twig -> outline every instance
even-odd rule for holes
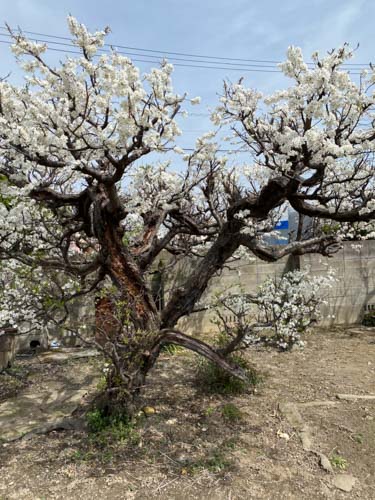
[[[176,476],[175,478],[169,481],[168,481],[161,485],[156,488],[157,491],[160,491],[169,485],[173,483],[179,479],[179,476]]]
[[[181,464],[168,456],[168,455],[163,452],[162,453],[159,449],[159,453],[164,456],[172,462],[178,465],[179,466],[181,466]]]

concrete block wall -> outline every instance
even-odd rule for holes
[[[311,274],[316,276],[324,275],[329,267],[334,268],[337,281],[333,288],[326,290],[326,297],[328,304],[322,308],[322,325],[345,324],[353,324],[361,322],[365,310],[375,304],[375,240],[369,240],[358,243],[344,242],[343,249],[329,259],[313,255],[307,255],[300,257],[301,267],[310,269]]]
[[[321,324],[325,326],[345,324],[354,324],[360,322],[367,307],[375,306],[375,240],[358,243],[344,242],[343,248],[330,259],[314,254],[305,255],[298,258],[286,257],[275,263],[267,263],[256,258],[250,261],[238,261],[224,268],[219,276],[213,278],[201,301],[203,304],[209,302],[212,297],[230,289],[234,294],[243,291],[251,294],[269,276],[279,276],[288,271],[295,269],[308,269],[312,276],[325,276],[330,268],[334,269],[337,281],[333,287],[323,291],[328,304],[322,308],[322,317]],[[55,327],[47,331],[42,331],[16,337],[15,351],[29,350],[31,341],[39,340],[41,347],[47,347],[48,341],[55,339],[66,345],[73,346],[82,342],[76,337]],[[71,306],[70,322],[73,329],[78,329],[84,337],[94,331],[95,309],[93,297],[84,297]],[[189,333],[200,334],[218,330],[212,320],[214,315],[210,312],[200,312],[180,320],[178,327]],[[190,261],[186,261],[166,280],[165,287],[166,300],[181,283],[194,264]],[[1,354],[3,361],[0,360],[0,365],[8,362],[5,354]]]
[[[269,276],[278,277],[285,273],[299,267],[299,260],[289,256],[281,259],[275,263],[267,263],[255,257],[250,261],[238,261],[223,269],[219,276],[213,278],[210,282],[209,286],[202,298],[201,303],[204,304],[211,302],[215,295],[222,293],[254,293],[256,290]],[[178,327],[187,332],[197,334],[212,332],[217,331],[217,327],[212,321],[215,314],[209,311],[204,312],[195,313],[186,318],[182,318],[179,322]],[[256,308],[254,308],[254,315],[256,315]]]
[[[239,288],[235,286],[239,284],[244,291],[251,293],[269,276],[279,276],[288,271],[295,269],[308,270],[312,276],[326,276],[330,267],[335,271],[336,282],[333,287],[323,290],[324,297],[327,302],[321,309],[322,314],[320,322],[322,326],[353,324],[360,323],[367,308],[375,307],[375,240],[359,242],[344,242],[341,250],[329,258],[314,254],[309,254],[294,258],[290,257],[282,259],[275,263],[266,263],[257,258],[250,262],[239,261],[228,269],[224,269],[220,276],[214,278],[203,298],[202,302],[208,302],[212,295],[226,289],[231,286],[234,294]],[[205,332],[216,331],[216,326],[212,322],[212,313],[205,312],[193,314],[179,321],[179,327],[183,330],[196,334]]]
[[[61,345],[67,347],[73,347],[82,345],[82,340],[74,333],[77,331],[81,337],[89,337],[93,334],[95,327],[95,314],[94,297],[90,295],[79,298],[68,305],[69,313],[69,318],[66,325],[72,330],[63,329],[57,325],[53,325],[32,330],[29,324],[22,325],[19,333],[25,331],[26,333],[15,336],[15,346],[16,352],[27,352],[32,348],[38,346],[42,349],[47,349],[52,341],[56,341]]]

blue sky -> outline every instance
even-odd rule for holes
[[[19,26],[25,30],[58,35],[67,35],[66,16],[69,12],[93,30],[109,25],[113,29],[108,42],[115,44],[142,48],[235,58],[271,60],[282,60],[286,49],[290,45],[299,45],[307,56],[316,50],[324,52],[345,42],[355,45],[360,44],[354,62],[365,63],[375,61],[373,27],[375,15],[375,0],[205,0],[92,0],[88,1],[58,0],[3,0],[0,4],[0,23],[7,22],[12,26]],[[224,78],[235,80],[244,75],[246,84],[267,93],[282,87],[286,82],[279,74],[176,67],[173,81],[176,90],[181,93],[187,91],[191,97],[198,95],[202,97],[202,105],[191,110],[194,114],[187,119],[183,126],[185,134],[180,144],[187,147],[192,146],[197,135],[210,128],[208,108],[214,106]],[[15,67],[7,45],[0,43],[0,75],[4,76],[11,71],[10,80],[19,81],[20,75]],[[151,64],[138,64],[144,72]],[[62,58],[62,54],[55,54],[51,57]]]

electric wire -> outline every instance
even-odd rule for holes
[[[201,69],[206,69],[227,70],[243,72],[250,72],[273,73],[277,73],[281,74],[280,70],[255,69],[237,67],[229,67],[211,66],[197,65],[189,64],[173,63],[173,66],[182,67],[196,68]],[[53,52],[73,54],[78,55],[83,55],[79,52],[66,49],[60,49],[49,47],[48,50]],[[157,63],[157,61],[134,58],[132,58],[132,61],[137,62],[155,64]],[[0,39],[0,43],[9,45],[9,42]]]
[[[98,52],[105,53],[109,53],[113,48],[131,50],[139,52],[140,53],[118,51],[118,53],[129,56],[144,57],[155,59],[156,61],[140,59],[132,59],[137,62],[153,63],[158,61],[162,55],[182,56],[192,58],[198,58],[202,60],[179,58],[181,57],[170,57],[170,59],[178,63],[173,62],[174,66],[189,67],[194,67],[206,69],[227,69],[245,71],[270,72],[280,73],[281,71],[274,66],[281,61],[271,60],[233,58],[218,56],[209,56],[198,54],[194,54],[179,52],[164,51],[153,49],[146,49],[121,45],[109,44],[104,44],[108,49],[99,48]],[[81,54],[77,51],[72,51],[68,49],[70,47],[75,48],[68,37],[65,37],[30,31],[22,31],[18,28],[12,33],[27,34],[44,38],[30,38],[31,41],[47,43],[56,45],[60,47],[69,47],[64,50],[50,47],[48,49],[58,52],[66,52],[68,53]],[[369,66],[362,63],[346,63],[341,66],[353,74],[361,74],[355,73],[352,70],[358,71]],[[0,27],[0,30],[8,32],[0,34],[1,37],[11,38],[11,34],[4,27]],[[181,62],[197,63],[200,65],[192,64],[181,64]],[[54,41],[61,40],[68,41],[69,43]],[[240,61],[238,62],[223,62],[225,61]],[[158,54],[158,57],[149,53]],[[50,38],[53,40],[45,40],[45,38]],[[4,41],[0,40],[3,44],[8,42]],[[306,63],[310,65],[315,63]],[[216,65],[225,65],[226,67]]]
[[[165,51],[153,49],[147,49],[136,47],[105,43],[104,46],[109,47],[115,47],[128,50],[134,50],[144,52],[148,52],[162,54],[166,54],[190,57],[195,57],[207,59],[229,60],[233,61],[250,62],[273,64],[277,64],[283,61],[239,58],[228,57],[218,56],[212,56],[199,54],[195,54],[180,52]],[[10,28],[15,32],[23,33],[32,35],[45,37],[63,40],[71,42],[71,38],[65,36],[61,36],[42,33],[30,31],[22,30],[20,28],[14,29]],[[367,68],[367,63],[346,63],[347,65],[354,66],[366,66]],[[0,30],[8,32],[8,28],[0,27]],[[306,64],[314,64],[312,61]]]

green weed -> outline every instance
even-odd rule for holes
[[[343,457],[339,455],[333,454],[330,458],[331,465],[336,468],[342,470],[346,470],[348,465],[348,464],[347,460]]]
[[[232,403],[228,403],[224,405],[223,406],[221,410],[222,417],[229,423],[237,423],[242,420],[242,413],[238,407],[234,404]]]
[[[363,435],[359,433],[359,434],[354,435],[353,437],[354,441],[358,443],[359,444],[363,444],[364,440],[364,436]]]
[[[229,454],[231,450],[235,448],[237,441],[236,439],[230,439],[225,441],[219,446],[214,449],[205,457],[192,463],[187,467],[187,471],[191,474],[195,474],[200,472],[203,470],[207,470],[213,473],[218,473],[230,468],[233,466],[233,459]]]
[[[217,365],[209,361],[200,359],[198,362],[197,377],[197,382],[199,386],[204,392],[216,394],[229,395],[234,395],[244,393],[250,390],[262,382],[262,378],[258,372],[240,355],[236,354],[232,354],[227,360],[234,365],[240,366],[245,372],[247,376],[247,381],[245,382],[229,374]]]
[[[140,440],[140,434],[136,430],[136,426],[138,421],[134,419],[130,419],[126,416],[113,416],[105,415],[103,411],[99,409],[95,409],[86,414],[86,419],[89,432],[90,441],[94,444],[100,447],[104,447],[113,442],[125,443],[131,445],[137,445]]]
[[[72,460],[76,462],[86,462],[92,460],[95,456],[95,455],[92,451],[88,451],[76,450],[72,455]]]
[[[171,356],[178,355],[184,352],[184,349],[180,346],[173,344],[165,344],[162,348],[162,352]]]
[[[215,407],[208,407],[205,411],[204,413],[206,417],[209,417],[213,415],[215,411]]]

